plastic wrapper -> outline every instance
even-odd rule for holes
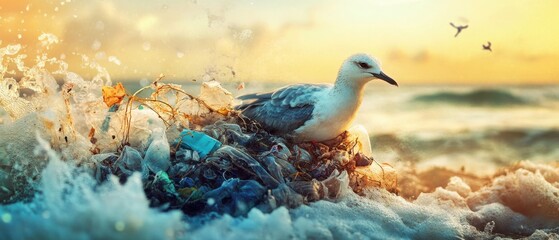
[[[181,136],[180,145],[182,148],[186,148],[191,149],[197,152],[201,158],[205,158],[208,154],[214,151],[219,148],[222,144],[217,140],[203,133],[186,129],[182,131]]]
[[[232,108],[234,98],[232,94],[228,90],[224,89],[218,81],[210,81],[202,83],[202,86],[199,98],[207,104],[211,109],[222,112],[227,111]]]
[[[216,151],[214,154],[215,156],[226,157],[230,158],[231,162],[241,168],[244,168],[250,171],[256,176],[267,186],[271,188],[274,188],[278,186],[279,182],[269,174],[259,162],[248,154],[238,149],[228,146],[224,146]]]
[[[305,197],[305,200],[310,202],[319,200],[324,198],[325,194],[325,190],[324,187],[325,187],[321,182],[316,180],[317,179],[313,179],[310,181],[293,181],[286,184],[293,189],[296,192],[300,194],[304,197]]]
[[[162,128],[158,128],[153,131],[151,138],[151,142],[145,153],[144,160],[147,166],[151,171],[156,173],[162,171],[167,171],[171,167],[170,156],[170,146],[165,135],[165,133]]]
[[[116,165],[125,175],[129,176],[136,172],[140,172],[143,180],[147,180],[149,174],[149,170],[144,162],[140,152],[137,150],[129,146],[125,146],[120,156],[117,160]]]

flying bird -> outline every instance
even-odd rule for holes
[[[350,126],[363,99],[364,85],[374,79],[380,79],[392,85],[398,86],[397,82],[383,72],[378,61],[367,54],[356,54],[345,60],[341,66],[335,84],[299,84],[289,85],[272,92],[251,94],[238,97],[244,102],[236,108],[245,116],[256,121],[265,129],[271,133],[288,137],[296,141],[323,141],[335,138]]]
[[[450,25],[455,28],[456,28],[457,31],[454,37],[456,37],[460,34],[462,30],[468,28],[468,25],[463,25],[457,26],[453,23],[451,21]]]
[[[492,52],[491,45],[492,45],[490,41],[489,42],[488,40],[487,45],[482,45],[483,49],[483,50],[487,50],[491,52]]]

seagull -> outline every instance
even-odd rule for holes
[[[374,79],[380,79],[392,85],[398,86],[396,81],[382,72],[379,62],[374,58],[366,54],[355,54],[346,59],[341,66],[335,84],[297,84],[289,85],[272,92],[251,94],[237,97],[244,102],[235,108],[244,116],[254,120],[270,133],[287,137],[297,142],[313,141],[318,142],[333,139],[345,131],[351,124],[362,101],[365,84]]]
[[[492,52],[491,46],[491,42],[489,41],[488,40],[487,45],[482,45],[483,49],[483,50],[487,50],[491,52]]]
[[[455,24],[451,22],[450,25],[455,28],[457,29],[457,31],[455,35],[455,37],[457,37],[463,29],[469,28],[468,27],[468,25],[459,26],[453,25]]]

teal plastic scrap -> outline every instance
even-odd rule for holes
[[[116,112],[118,110],[119,106],[119,104],[113,104],[115,105],[111,106],[102,124],[102,126],[101,128],[103,132],[107,132],[109,128],[109,125],[111,118],[112,113]]]
[[[222,144],[221,142],[209,136],[202,132],[195,131],[187,129],[185,129],[181,132],[180,139],[181,137],[180,146],[183,148],[187,148],[198,152],[199,156],[203,158],[207,156],[210,153],[218,149]]]

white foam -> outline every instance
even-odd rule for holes
[[[163,213],[156,209],[149,208],[149,203],[143,191],[142,183],[138,174],[132,175],[123,186],[115,176],[101,186],[97,186],[94,179],[88,174],[60,160],[43,140],[42,144],[48,154],[50,161],[43,173],[40,189],[42,193],[37,195],[33,201],[28,203],[20,202],[10,205],[0,206],[0,216],[10,216],[10,222],[0,222],[0,230],[3,239],[173,239],[177,237],[181,237],[186,225],[181,219],[182,213],[178,211],[174,211]]]

